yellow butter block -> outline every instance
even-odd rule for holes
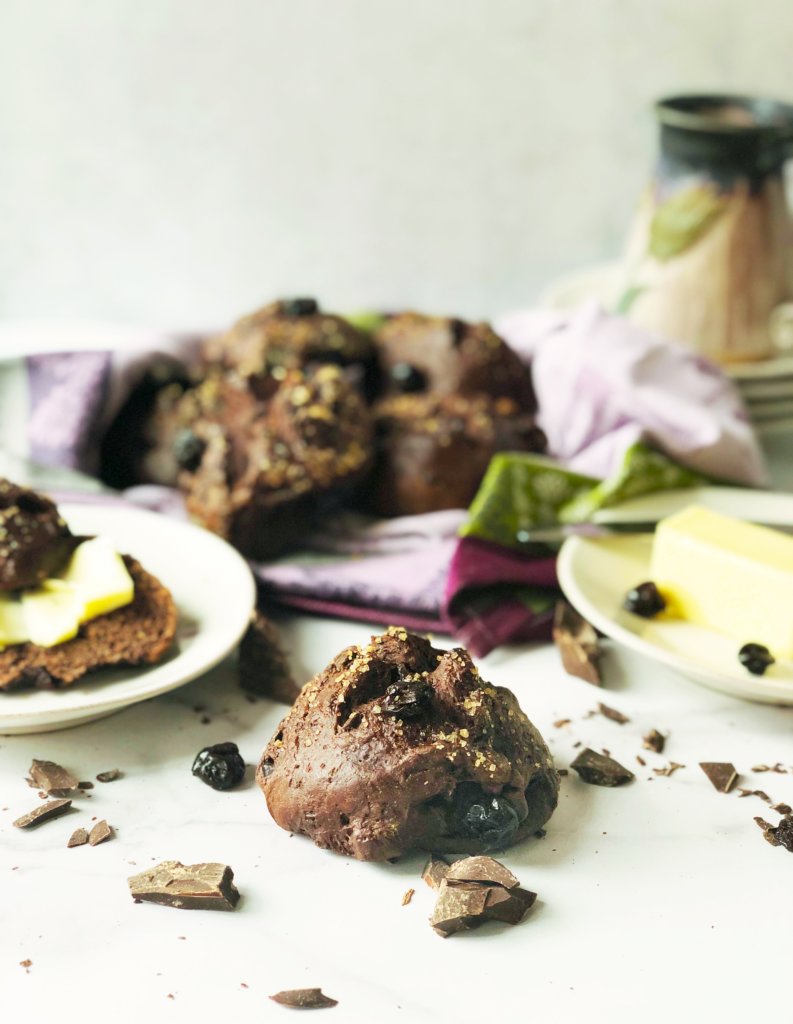
[[[27,624],[22,603],[17,595],[3,592],[0,596],[0,651],[6,646],[25,642],[28,638]]]
[[[23,593],[21,600],[24,612],[29,640],[37,646],[50,647],[68,640],[77,635],[84,607],[81,596],[75,587],[58,579],[49,579],[33,590]]]
[[[671,613],[734,638],[739,647],[748,642],[763,644],[777,657],[793,658],[793,538],[777,531],[732,518],[702,507],[692,506],[659,522],[654,539],[650,577],[666,599]]]
[[[64,581],[76,587],[82,596],[84,604],[81,621],[87,621],[130,603],[134,597],[134,584],[121,557],[108,542],[101,538],[95,538],[84,542],[76,548],[67,568],[60,576]]]

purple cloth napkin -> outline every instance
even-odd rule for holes
[[[679,461],[703,473],[755,486],[765,481],[764,463],[737,391],[722,372],[684,348],[663,341],[589,305],[571,314],[516,313],[497,321],[497,329],[532,366],[542,422],[551,453],[570,468],[597,477],[609,476],[629,446],[642,437]],[[465,515],[463,510],[373,523],[346,518],[307,542],[311,551],[296,558],[253,568],[264,590],[276,600],[307,610],[380,623],[396,623],[454,634],[480,656],[504,642],[548,637],[551,613],[533,611],[529,604],[496,588],[515,587],[554,588],[553,560],[540,561],[475,540],[457,540],[456,532]],[[192,355],[196,336],[154,335],[149,351],[64,353],[29,357],[27,364],[30,410],[27,431],[28,453],[42,463],[96,471],[96,441],[153,354]],[[128,500],[171,514],[185,515],[180,496],[164,488],[148,487],[130,490]]]

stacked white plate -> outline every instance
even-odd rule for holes
[[[741,364],[725,369],[740,391],[746,403],[749,414],[758,434],[765,436],[793,432],[793,351],[759,362]],[[571,309],[588,299],[597,299],[607,309],[612,309],[617,301],[621,285],[621,267],[618,262],[597,265],[557,279],[545,291],[540,299],[541,304],[553,309]]]

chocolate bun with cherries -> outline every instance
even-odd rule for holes
[[[484,682],[465,650],[438,651],[426,639],[393,627],[367,644],[346,649],[306,686],[263,753],[256,774],[271,814],[281,828],[310,837],[319,846],[363,860],[390,860],[415,849],[439,852],[479,853],[511,846],[540,829],[552,814],[558,799],[559,780],[548,748],[509,690]]]

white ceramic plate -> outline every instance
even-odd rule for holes
[[[592,539],[574,537],[567,540],[560,551],[558,566],[559,583],[568,600],[586,619],[607,636],[701,684],[730,695],[759,702],[793,705],[793,661],[777,662],[762,676],[752,676],[737,662],[737,651],[746,638],[741,642],[683,621],[667,620],[646,620],[622,610],[622,602],[627,590],[649,578],[652,534]]]
[[[122,552],[133,556],[171,590],[179,612],[178,638],[171,652],[160,664],[148,667],[110,669],[91,674],[78,684],[54,691],[37,690],[0,693],[0,734],[52,731],[98,718],[131,704],[162,694],[192,680],[214,666],[235,647],[247,626],[255,601],[255,587],[252,575],[244,559],[220,538],[194,525],[146,511],[126,507],[62,503],[59,509],[74,533],[105,536]]]

